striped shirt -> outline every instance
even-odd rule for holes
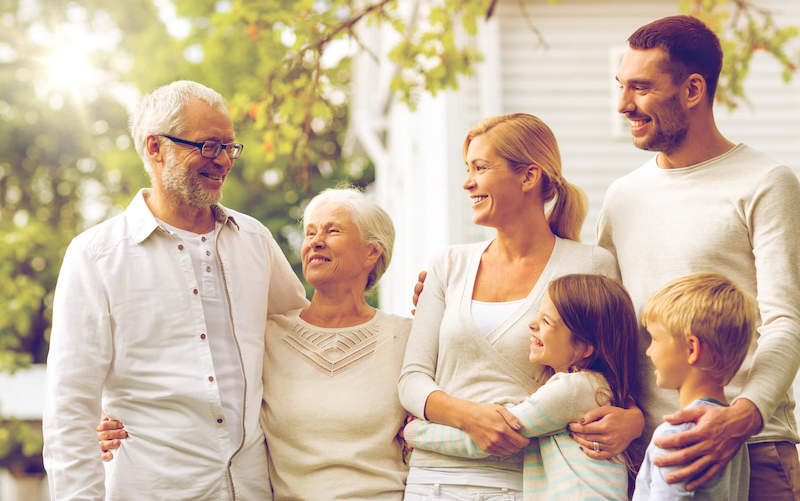
[[[519,404],[508,409],[522,422],[522,435],[536,438],[525,452],[523,486],[525,499],[562,499],[565,495],[574,500],[611,499],[627,500],[627,469],[621,456],[606,460],[595,460],[587,457],[566,430],[567,424],[580,419],[589,410],[608,403],[609,388],[604,376],[592,371],[580,371],[575,373],[556,373],[542,387]],[[478,458],[487,456],[467,434],[460,429],[415,419],[404,430],[405,439],[412,447],[460,457]]]

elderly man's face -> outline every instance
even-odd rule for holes
[[[215,159],[202,157],[200,149],[173,142],[167,149],[166,158],[161,174],[161,181],[163,189],[182,204],[194,207],[206,207],[220,201],[222,194],[222,186],[226,177],[233,165],[228,149],[224,149]],[[196,142],[213,140],[229,143],[234,140],[233,125],[228,115],[213,108],[201,100],[192,100],[185,108],[185,130],[180,134],[181,138]]]

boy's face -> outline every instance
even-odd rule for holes
[[[688,362],[688,346],[658,323],[648,323],[647,329],[651,336],[651,342],[645,353],[651,359],[655,367],[656,383],[660,388],[676,389],[680,388],[686,378],[690,366]]]

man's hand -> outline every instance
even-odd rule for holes
[[[412,297],[412,302],[415,308],[416,308],[418,301],[420,295],[424,287],[424,283],[427,273],[426,271],[421,271],[418,276],[418,281],[414,287],[414,293]],[[413,308],[411,312],[413,316],[415,313],[415,309]]]
[[[521,424],[503,405],[474,403],[470,405],[470,410],[465,416],[462,429],[472,438],[481,450],[495,456],[503,456],[513,454],[527,447],[531,440],[517,432],[521,428]]]
[[[671,425],[694,421],[697,425],[693,429],[658,439],[654,444],[660,448],[678,450],[656,457],[653,462],[657,467],[682,465],[687,465],[665,476],[668,483],[674,483],[692,479],[686,485],[686,490],[694,490],[703,485],[722,469],[723,469],[745,441],[762,428],[763,422],[760,412],[750,400],[742,398],[737,400],[729,407],[696,406],[664,417]]]
[[[126,439],[128,435],[121,422],[117,420],[111,420],[103,412],[101,421],[96,428],[98,441],[102,452],[101,457],[105,462],[113,459],[112,449],[116,449],[120,447],[122,439]]]
[[[632,441],[640,436],[644,428],[644,416],[640,409],[634,405],[627,409],[611,406],[602,406],[586,413],[580,422],[570,423],[568,427],[572,436],[587,456],[594,459],[608,459],[622,453]],[[594,450],[595,441],[599,447],[599,451]]]

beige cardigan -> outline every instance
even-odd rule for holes
[[[425,403],[430,392],[441,390],[452,396],[482,403],[517,404],[538,389],[546,380],[542,366],[530,363],[528,359],[530,332],[528,326],[536,314],[548,283],[553,279],[571,273],[595,273],[617,278],[617,268],[613,257],[605,249],[557,238],[552,254],[539,279],[517,311],[486,336],[474,326],[470,310],[472,291],[481,256],[488,242],[451,247],[431,264],[413,323],[399,384],[400,398],[407,411],[423,419]],[[411,455],[411,467],[478,467],[489,466],[522,472],[523,453],[502,457],[492,456],[480,459],[457,458],[428,451],[416,450]]]

